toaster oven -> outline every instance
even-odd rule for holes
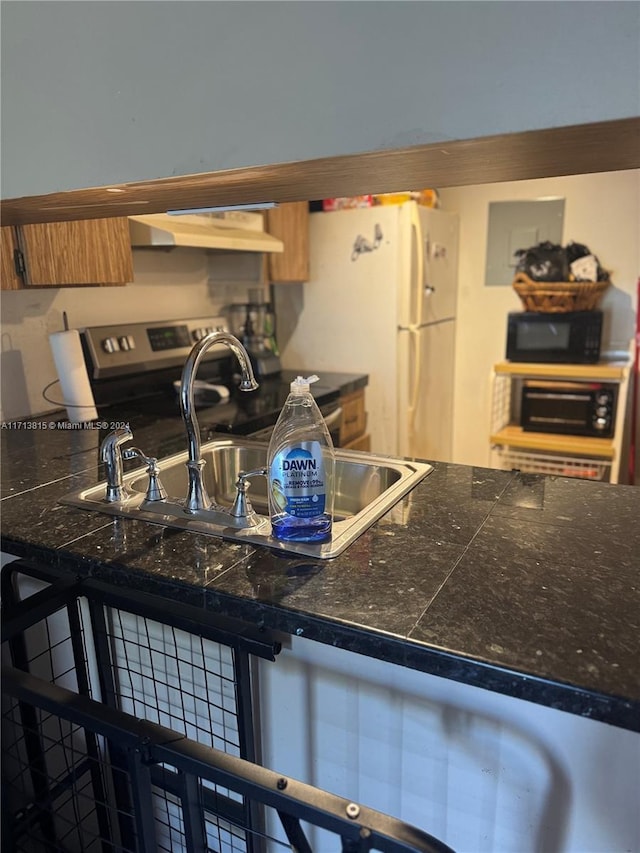
[[[525,380],[522,386],[521,409],[521,424],[524,430],[531,431],[569,434],[587,436],[612,437],[614,432],[617,385],[597,382],[578,381],[574,382],[554,381]]]

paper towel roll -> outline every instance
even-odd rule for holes
[[[92,391],[88,377],[78,330],[69,330],[51,334],[49,338],[54,360],[62,391],[62,401],[66,407],[69,421],[77,423],[95,420],[98,416]]]

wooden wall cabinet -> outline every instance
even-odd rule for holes
[[[4,226],[0,229],[1,235],[1,290],[19,290],[22,286],[22,281],[16,269],[14,253],[17,249],[17,242],[16,229],[10,226]]]
[[[271,253],[267,259],[267,280],[271,283],[281,283],[304,282],[309,280],[309,217],[308,202],[284,203],[273,209],[266,212],[266,231],[284,242],[284,249],[283,253]]]
[[[112,218],[25,225],[2,229],[2,290],[29,287],[113,286],[125,284],[133,280],[133,262],[127,217]],[[13,254],[16,248],[20,251],[21,278],[16,274]]]
[[[370,452],[370,435],[366,433],[367,418],[365,406],[365,389],[360,389],[352,393],[341,396],[340,403],[343,411],[340,429],[340,448]]]

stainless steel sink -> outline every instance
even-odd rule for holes
[[[130,496],[124,502],[106,503],[106,483],[71,493],[61,499],[62,503],[121,517],[135,518],[158,524],[269,547],[281,551],[327,559],[339,554],[433,470],[430,464],[337,449],[336,456],[334,517],[332,540],[325,543],[305,543],[281,542],[272,537],[268,513],[266,477],[252,477],[248,495],[258,518],[252,527],[238,527],[235,519],[223,517],[236,498],[236,483],[241,472],[253,471],[266,466],[267,444],[232,437],[214,440],[202,446],[205,485],[211,499],[226,509],[213,520],[201,514],[187,514],[181,505],[187,492],[186,452],[167,457],[159,462],[160,478],[169,497],[165,501],[145,502],[148,479],[144,467],[131,471],[124,476],[124,484]]]

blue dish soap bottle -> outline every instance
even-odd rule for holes
[[[323,542],[331,538],[333,516],[335,453],[331,438],[323,417],[309,389],[310,384],[319,378],[314,375],[306,379],[299,376],[291,383],[290,390],[271,437],[267,458],[269,489],[269,505],[273,536],[279,540],[297,542]]]

